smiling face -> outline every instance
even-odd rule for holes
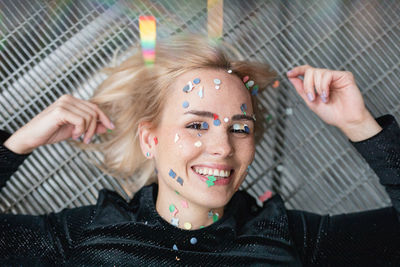
[[[225,206],[247,175],[247,168],[251,163],[254,157],[254,123],[252,117],[253,111],[249,92],[238,77],[223,70],[209,69],[198,69],[183,74],[173,84],[162,111],[160,123],[153,133],[157,138],[158,143],[154,148],[153,152],[158,172],[159,190],[166,194],[178,192],[187,200],[200,206],[211,208],[217,208]],[[188,92],[184,92],[184,88],[190,80],[195,87]],[[220,80],[219,89],[216,89],[215,78]],[[197,78],[201,79],[197,85],[193,81]],[[202,87],[202,98],[200,92]]]

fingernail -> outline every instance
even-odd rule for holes
[[[322,94],[321,97],[322,102],[326,103],[327,101],[326,96],[325,98]]]
[[[74,140],[78,140],[79,138],[79,136],[77,135],[75,136],[73,136],[73,138]]]
[[[326,98],[327,96],[327,94],[325,90],[323,90],[322,93],[322,97]]]
[[[87,144],[89,144],[91,140],[91,138],[87,140],[84,142]]]
[[[293,73],[293,70],[289,70],[287,73],[287,75],[289,75]]]
[[[314,97],[312,93],[310,91],[309,93],[308,91],[307,96],[309,100],[309,101],[313,101],[314,99]]]
[[[112,129],[116,128],[115,127],[115,126],[111,121],[111,125],[110,123]]]

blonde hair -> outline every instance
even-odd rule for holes
[[[147,160],[142,153],[139,140],[138,129],[139,122],[150,121],[156,127],[159,123],[161,111],[171,85],[177,77],[190,70],[202,68],[211,68],[227,70],[232,70],[232,74],[242,78],[248,75],[259,87],[259,92],[270,84],[275,79],[276,74],[267,64],[243,61],[236,59],[228,59],[228,53],[235,54],[233,48],[222,42],[218,43],[197,35],[182,35],[171,39],[157,42],[155,54],[156,58],[153,66],[147,67],[144,62],[140,48],[135,54],[128,58],[118,66],[105,69],[108,77],[95,91],[93,96],[89,101],[96,104],[109,116],[116,126],[112,133],[100,134],[100,143],[85,144],[72,141],[75,145],[81,148],[100,152],[103,156],[102,165],[95,164],[103,171],[115,177],[130,181],[130,188],[124,188],[130,195],[146,184],[155,181],[154,164],[152,160]],[[264,112],[257,103],[257,96],[251,96],[256,119],[255,136],[256,142],[261,138],[265,127],[262,113]]]

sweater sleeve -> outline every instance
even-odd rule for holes
[[[400,260],[400,141],[400,129],[393,116],[386,115],[376,119],[383,129],[376,135],[366,140],[351,143],[372,168],[379,178],[380,182],[385,188],[392,202],[391,207],[353,213],[330,216],[295,210],[288,210],[289,226],[297,250],[302,260],[305,265],[334,266],[400,266]]]

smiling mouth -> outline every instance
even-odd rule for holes
[[[231,177],[231,176],[234,171],[233,169],[231,170],[223,170],[211,168],[203,167],[192,167],[192,170],[196,173],[202,176],[207,179],[207,177],[212,176],[214,176],[216,179],[217,180],[225,179]]]

